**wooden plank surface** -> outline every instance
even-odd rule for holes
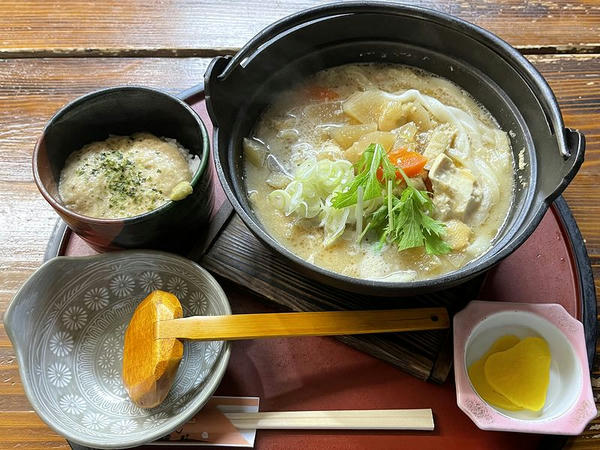
[[[41,264],[46,244],[57,216],[41,197],[32,182],[30,160],[35,141],[45,123],[56,109],[67,101],[91,90],[118,84],[143,84],[176,92],[195,84],[201,77],[210,59],[190,56],[207,56],[233,52],[269,23],[297,10],[325,2],[302,0],[267,2],[256,0],[218,1],[165,0],[161,2],[108,0],[101,2],[77,0],[0,0],[0,105],[0,315],[23,281]],[[553,1],[548,0],[506,1],[481,0],[477,2],[442,0],[419,0],[414,3],[454,14],[491,30],[524,52],[549,81],[557,96],[568,126],[580,129],[587,135],[588,147],[586,161],[565,195],[583,234],[592,263],[598,291],[600,295],[600,106],[600,3],[596,0]],[[0,324],[0,448],[68,448],[64,440],[46,427],[32,411],[24,395],[12,348]],[[586,449],[598,448],[600,440],[600,422],[597,418],[581,436],[570,441],[569,448]],[[600,398],[600,369],[598,356],[592,379],[596,398]]]
[[[0,411],[0,448],[5,449],[15,448],[32,450],[35,449],[70,449],[62,437],[47,427],[47,425],[32,411],[26,411],[10,412]],[[25,442],[24,436],[28,436]]]
[[[5,13],[0,16],[0,54],[19,56],[37,56],[42,53],[52,56],[63,55],[97,56],[110,54],[121,55],[125,52],[131,55],[160,55],[205,56],[232,52],[270,23],[299,10],[331,2],[315,0],[299,0],[268,2],[257,0],[156,1],[134,0],[113,0],[98,2],[86,0],[0,0],[0,10]],[[545,0],[481,0],[477,2],[438,0],[418,0],[409,3],[443,11],[480,25],[501,36],[511,44],[528,53],[553,52],[598,52],[600,48],[600,5],[594,0],[549,1]]]

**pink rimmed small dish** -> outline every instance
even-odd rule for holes
[[[454,317],[454,367],[458,407],[481,429],[490,430],[548,434],[579,435],[597,414],[592,392],[587,358],[583,325],[558,304],[537,304],[473,301]],[[548,343],[552,357],[549,386],[545,405],[540,412],[522,411],[510,411],[490,405],[479,396],[471,384],[467,370],[470,365],[483,356],[495,340],[507,334],[513,334],[521,338],[536,336],[544,338]]]

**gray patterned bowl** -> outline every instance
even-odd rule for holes
[[[226,296],[212,276],[198,265],[184,258],[158,251],[132,250],[86,257],[57,257],[46,263],[31,276],[15,296],[5,315],[4,322],[8,335],[16,350],[21,378],[28,398],[36,411],[49,426],[71,441],[96,448],[119,448],[135,446],[164,436],[190,419],[216,389],[228,363],[230,352],[228,344],[223,342],[184,342],[184,354],[173,388],[160,406],[146,410],[138,408],[129,400],[121,381],[121,366],[124,332],[136,306],[150,291],[160,288],[175,293],[182,303],[184,315],[213,315],[232,314]]]

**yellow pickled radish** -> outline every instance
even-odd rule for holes
[[[537,337],[528,337],[507,350],[490,355],[484,365],[484,373],[488,383],[494,390],[516,405],[529,410],[538,411],[544,406],[549,382],[551,356],[548,344],[544,339]]]
[[[484,371],[484,366],[489,356],[495,353],[504,351],[509,349],[516,345],[520,340],[517,336],[511,335],[505,335],[496,340],[488,351],[478,360],[468,368],[468,374],[472,384],[478,394],[489,404],[505,409],[514,411],[523,409],[516,405],[505,397],[494,390],[489,384],[486,379]]]

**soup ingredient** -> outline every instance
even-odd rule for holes
[[[400,168],[407,177],[416,177],[423,169],[428,159],[419,153],[400,148],[388,154],[388,156],[392,164]],[[398,170],[396,178],[399,178],[400,173]]]
[[[401,167],[394,166],[381,145],[373,144],[364,151],[357,166],[359,172],[347,188],[336,194],[331,203],[336,209],[355,205],[362,215],[361,202],[376,199],[385,196],[379,209],[366,217],[368,223],[363,232],[357,227],[359,241],[370,230],[378,231],[380,244],[394,243],[400,251],[410,248],[425,247],[426,253],[435,255],[449,253],[450,246],[442,240],[445,225],[430,216],[434,209],[433,204],[427,192],[416,189]],[[406,184],[399,198],[393,193],[399,189],[397,177],[398,172]]]
[[[284,212],[286,216],[293,215],[300,218],[314,218],[330,203],[331,196],[344,187],[354,176],[352,166],[348,161],[342,160],[335,161],[327,160],[307,160],[296,171],[292,180],[285,188],[272,191],[269,195],[269,200],[274,207]]]
[[[376,198],[381,197],[383,187],[377,176],[378,171],[383,171],[382,177],[385,179],[391,177],[395,178],[395,170],[386,156],[384,148],[378,144],[370,144],[363,153],[360,160],[357,165],[357,174],[348,187],[334,197],[332,204],[334,207],[339,208],[355,205],[359,200],[359,188],[362,188],[362,201],[370,200]]]
[[[416,189],[407,177],[404,178],[408,186],[403,190],[399,200],[394,195],[390,187],[384,206],[387,207],[388,224],[381,235],[380,242],[387,240],[396,244],[399,251],[424,246],[427,254],[438,255],[447,254],[450,250],[450,246],[442,240],[445,230],[445,224],[431,217],[434,207],[432,202],[427,192]],[[388,181],[388,186],[391,186],[391,181]]]
[[[370,123],[374,119],[378,120],[389,101],[389,94],[381,90],[370,90],[363,92],[358,92],[351,96],[344,102],[343,107],[344,113],[359,122],[364,123]],[[380,126],[378,126],[380,130],[384,129]]]
[[[420,174],[428,160],[421,154],[417,152],[407,150],[402,147],[391,152],[387,155],[391,163],[401,169],[407,177],[414,177]],[[396,171],[396,178],[400,180],[401,176],[400,171]],[[378,171],[378,178],[382,179],[383,175],[381,171]]]
[[[350,147],[344,152],[344,157],[354,163],[360,160],[360,157],[363,151],[371,144],[380,144],[388,153],[392,148],[396,140],[396,136],[393,133],[378,131],[372,132],[362,136]]]
[[[452,250],[461,251],[467,247],[473,233],[470,227],[458,220],[449,220],[446,225],[444,240],[448,243]]]
[[[447,149],[449,148],[456,134],[456,129],[448,124],[442,124],[433,130],[423,154],[428,160],[425,165],[425,169],[429,170],[434,160]]]
[[[243,144],[244,156],[246,160],[250,162],[257,167],[261,167],[265,164],[268,153],[267,147],[262,143],[254,139],[243,138]]]
[[[484,365],[485,378],[493,390],[504,396],[515,405],[533,411],[539,411],[544,406],[549,383],[551,356],[548,344],[543,338],[535,337],[527,337],[507,350],[490,355]]]
[[[338,127],[333,127],[331,131],[331,135],[336,142],[344,149],[346,149],[361,138],[363,135],[377,131],[377,124],[372,123],[370,124],[345,125]]]
[[[423,106],[417,103],[407,103],[390,101],[384,109],[378,123],[381,130],[391,130],[398,127],[401,124],[411,121],[415,123],[419,128],[427,130],[431,127],[431,120],[427,111]]]
[[[513,160],[509,137],[486,110],[463,90],[449,81],[409,67],[389,64],[350,64],[321,71],[286,91],[277,93],[248,138],[259,143],[266,161],[246,155],[242,162],[249,200],[258,218],[269,234],[296,255],[318,266],[352,277],[392,281],[406,281],[428,279],[459,269],[484,253],[502,228],[514,196]],[[296,172],[308,161],[345,161],[355,166],[347,184],[339,183],[334,192],[348,192],[347,205],[333,205],[333,191],[314,194],[303,181],[300,194]],[[381,164],[374,164],[375,176],[360,177],[363,153],[373,144],[380,144],[393,170],[385,178]],[[401,231],[404,218],[413,216],[427,224],[430,218],[444,225],[427,234],[421,225],[407,228],[408,234]],[[400,169],[409,180],[411,189],[402,197],[407,185]],[[276,191],[286,191],[290,199],[280,193],[269,195]],[[278,209],[278,198],[285,209]],[[391,179],[391,196],[387,191]]]
[[[192,192],[191,179],[200,162],[198,156],[193,156],[173,139],[159,138],[149,133],[137,133],[131,136],[112,136],[105,140],[91,143],[69,155],[60,176],[59,191],[61,199],[66,207],[86,216],[101,218],[125,218],[141,214],[157,208],[170,200],[181,200]]]
[[[434,203],[442,219],[457,219],[472,225],[477,225],[487,217],[487,210],[489,205],[483,203],[484,199],[477,180],[469,170],[464,168],[458,168],[451,159],[444,154],[440,154],[433,163],[429,171],[429,175],[434,193]]]
[[[270,204],[275,208],[284,212],[286,216],[294,216],[301,219],[310,219],[318,217],[320,221],[318,225],[324,228],[324,236],[323,243],[326,247],[332,244],[344,232],[350,209],[341,210],[334,208],[331,203],[333,196],[351,181],[354,177],[352,164],[345,160],[332,161],[327,159],[317,161],[312,159],[306,161],[297,169],[291,182],[283,189],[278,189],[271,192],[268,197]]]
[[[521,340],[513,335],[505,335],[496,340],[485,354],[468,368],[468,374],[474,388],[481,397],[488,403],[494,406],[513,411],[523,409],[513,403],[505,397],[494,390],[487,381],[484,370],[484,366],[490,355],[507,350],[515,346]]]

